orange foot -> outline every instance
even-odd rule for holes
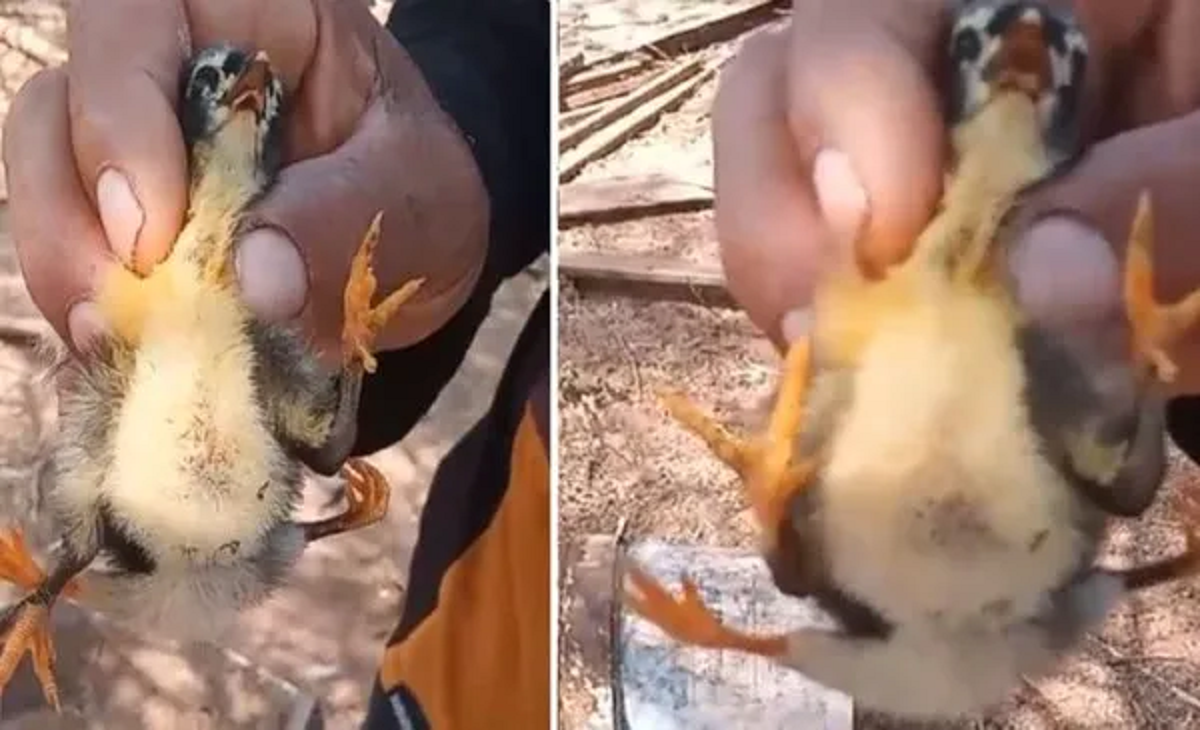
[[[57,684],[54,674],[54,647],[48,624],[50,608],[46,599],[25,598],[7,616],[8,627],[0,654],[0,689],[6,687],[25,652],[30,653],[35,673],[47,702],[58,712],[60,708]],[[0,534],[0,578],[14,584],[30,594],[39,589],[47,579],[44,571],[34,560],[25,543],[22,531],[18,528]],[[76,598],[81,591],[79,579],[71,579],[62,590],[63,595]]]
[[[677,598],[664,589],[659,582],[636,567],[631,566],[626,570],[635,590],[625,589],[623,601],[639,615],[657,626],[675,640],[685,644],[715,649],[731,649],[771,658],[779,658],[787,652],[787,639],[785,635],[753,636],[725,626],[705,605],[694,582],[687,578],[683,578],[683,595]]]
[[[381,211],[374,218],[352,262],[349,278],[344,291],[344,323],[342,337],[343,361],[348,366],[357,360],[366,372],[374,373],[377,363],[372,353],[373,343],[377,334],[403,304],[413,297],[424,283],[424,279],[411,280],[389,295],[376,306],[370,305],[379,284],[374,275],[372,261],[379,241],[382,215]]]
[[[1200,288],[1173,304],[1160,304],[1154,296],[1154,273],[1153,250],[1154,228],[1150,194],[1144,191],[1139,199],[1127,246],[1124,277],[1124,304],[1131,328],[1135,363],[1150,370],[1158,381],[1168,383],[1174,379],[1178,369],[1167,353],[1167,349],[1176,343],[1185,331],[1200,319]]]
[[[310,541],[370,526],[381,520],[387,513],[390,496],[390,487],[386,479],[373,465],[362,459],[351,459],[341,469],[346,481],[347,509],[335,517],[306,525],[307,536]]]
[[[805,339],[795,343],[787,353],[782,381],[767,431],[764,435],[748,440],[737,437],[681,394],[664,392],[660,397],[671,415],[706,442],[715,455],[736,471],[741,476],[756,517],[768,535],[768,548],[773,547],[790,498],[809,482],[813,469],[811,462],[792,463],[793,443],[802,426],[802,411],[809,365],[809,344]]]

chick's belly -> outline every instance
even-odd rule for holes
[[[153,403],[140,403],[135,399],[148,396],[135,393],[122,412],[116,436],[115,460],[104,486],[105,497],[117,519],[160,561],[226,562],[241,552],[255,549],[264,529],[288,516],[287,488],[276,465],[285,463],[248,399],[229,398],[223,393],[205,394],[183,390]]]
[[[980,340],[965,349],[932,337],[924,353],[912,347],[920,338],[911,337],[868,354],[854,379],[855,402],[845,413],[822,477],[823,529],[835,579],[849,591],[872,604],[895,621],[999,621],[1036,612],[1050,589],[1058,585],[1075,567],[1084,539],[1072,526],[1072,493],[1040,455],[1020,404],[1021,373],[1011,350]],[[981,372],[980,358],[993,360]]]

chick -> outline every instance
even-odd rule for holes
[[[377,215],[354,258],[345,291],[342,368],[335,374],[324,369],[300,331],[256,321],[240,299],[231,255],[246,209],[270,188],[283,159],[284,92],[266,56],[220,45],[197,53],[182,74],[180,121],[189,152],[190,188],[186,221],[169,257],[144,279],[121,267],[103,282],[97,300],[112,333],[94,349],[59,364],[60,432],[51,457],[54,479],[49,501],[63,533],[52,565],[44,572],[30,555],[18,531],[0,537],[0,576],[29,593],[4,616],[7,632],[0,655],[0,687],[6,685],[25,650],[29,651],[48,703],[59,707],[47,614],[61,595],[146,629],[169,627],[172,636],[205,640],[217,637],[243,609],[261,602],[284,581],[308,542],[372,524],[385,515],[390,489],[380,473],[363,460],[347,460],[355,435],[357,408],[364,374],[376,366],[370,350],[377,332],[422,283],[413,280],[372,307],[376,284],[371,265],[381,226]],[[326,476],[341,471],[347,483],[348,508],[337,517],[303,524],[292,519],[300,498],[303,465]]]
[[[1165,350],[1200,316],[1200,291],[1171,307],[1155,302],[1152,289],[1152,220],[1148,195],[1139,202],[1126,255],[1124,301],[1133,336],[1121,368],[1102,368],[1069,338],[1026,319],[1017,304],[1005,257],[1006,225],[1024,193],[1078,156],[1079,97],[1087,58],[1086,40],[1072,17],[1035,2],[981,0],[957,5],[947,54],[956,78],[951,96],[951,161],[940,207],[904,261],[876,277],[849,260],[822,281],[814,298],[811,334],[787,353],[781,386],[765,435],[747,440],[731,434],[681,395],[667,394],[666,407],[740,475],[764,534],[763,552],[782,591],[813,598],[841,624],[835,631],[808,629],[780,635],[750,635],[726,626],[706,609],[696,585],[685,578],[683,596],[675,596],[634,566],[625,597],[631,608],[683,643],[761,654],[884,712],[923,718],[950,718],[990,708],[1019,686],[1023,678],[1042,676],[1128,592],[1200,571],[1200,534],[1189,528],[1186,551],[1179,557],[1127,571],[1104,569],[1095,562],[1108,516],[1140,514],[1152,502],[1166,474],[1162,383],[1175,373]],[[1191,520],[1200,519],[1195,498],[1183,503]]]

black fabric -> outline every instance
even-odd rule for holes
[[[1200,464],[1200,396],[1185,396],[1172,399],[1167,405],[1167,430],[1173,441],[1189,458],[1194,463]]]
[[[489,525],[508,487],[512,443],[525,409],[535,392],[534,386],[544,380],[550,365],[550,303],[548,290],[543,294],[516,343],[489,410],[443,459],[433,477],[427,499],[421,515],[419,537],[410,566],[410,575],[402,618],[389,643],[401,642],[435,607],[443,574]]]
[[[355,455],[377,450],[402,439],[424,415],[457,370],[489,309],[496,288],[549,250],[550,202],[550,8],[547,0],[397,0],[386,25],[416,63],[442,107],[454,119],[470,145],[489,196],[491,213],[487,259],[480,280],[466,305],[440,330],[408,348],[380,353],[378,373],[365,379]]]

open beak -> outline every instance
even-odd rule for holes
[[[271,72],[268,58],[265,52],[259,51],[230,88],[223,100],[235,111],[252,111],[257,117],[261,117],[264,111],[266,99],[266,91]]]
[[[1028,19],[1024,18],[1017,21],[1005,32],[1000,49],[992,62],[991,84],[997,89],[1007,89],[1021,91],[1036,99],[1051,86],[1051,63],[1050,52],[1045,39],[1041,18]]]

